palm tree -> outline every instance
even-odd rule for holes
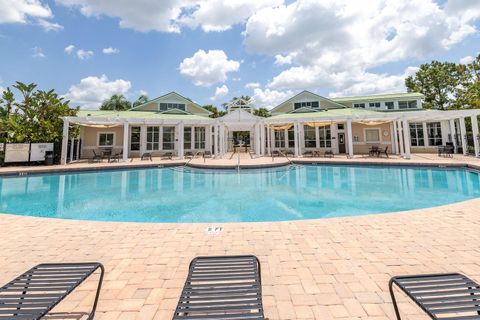
[[[104,101],[101,106],[99,110],[104,110],[123,111],[128,110],[132,107],[131,102],[126,99],[124,95],[118,95],[114,94],[110,99]]]
[[[254,109],[254,115],[262,117],[270,117],[270,114],[268,109],[264,108],[257,108],[259,109]]]
[[[211,112],[210,118],[217,118],[222,116],[226,114],[226,112],[222,110],[218,110],[218,108],[212,105],[204,105],[203,108]]]
[[[144,94],[140,95],[138,99],[134,102],[133,103],[132,107],[136,107],[145,103],[149,101],[149,99],[147,95],[142,95]]]

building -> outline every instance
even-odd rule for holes
[[[335,154],[344,154],[350,157],[356,154],[366,154],[372,146],[387,148],[389,153],[398,154],[409,160],[411,153],[437,152],[438,146],[452,144],[456,153],[480,155],[478,120],[479,110],[454,110],[450,111],[426,110],[422,108],[423,94],[405,93],[328,99],[308,91],[303,91],[280,104],[271,111],[272,116],[267,118],[255,116],[248,102],[239,100],[227,106],[228,113],[222,117],[214,119],[209,117],[210,112],[194,102],[173,91],[127,111],[98,111],[81,110],[76,117],[65,117],[61,162],[65,163],[70,159],[91,157],[94,151],[106,148],[122,151],[123,160],[150,152],[155,157],[169,152],[182,159],[186,152],[197,152],[210,151],[217,159],[234,150],[237,145],[246,146],[256,156],[270,155],[273,150],[289,151],[298,157],[309,151],[331,151]],[[68,134],[70,125],[80,125],[80,135],[69,145]],[[465,121],[468,117],[472,127],[471,133],[467,133]]]

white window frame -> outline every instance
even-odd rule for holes
[[[161,149],[162,147],[162,128],[161,126],[151,125],[152,126],[147,126],[145,132],[146,130],[145,145],[145,150],[149,152],[162,150]],[[148,129],[149,127],[158,128],[158,132],[159,136],[158,138],[158,142],[153,141],[153,139],[150,143],[148,140]],[[153,148],[154,143],[158,143],[158,148],[156,149]],[[152,145],[152,149],[148,149],[148,144],[151,143]]]
[[[381,143],[381,129],[379,128],[364,128],[363,131],[364,135],[364,139],[365,143],[370,144]],[[379,133],[378,134],[379,140],[377,141],[367,141],[367,131],[371,131],[375,130]]]
[[[97,132],[97,147],[107,148],[110,147],[114,147],[116,144],[116,133],[111,131],[103,131],[101,132]],[[100,145],[100,135],[102,134],[113,134],[113,140],[111,145]]]
[[[424,124],[420,122],[411,122],[410,124],[409,122],[410,138],[410,143],[411,147],[416,148],[423,148],[427,146],[426,139],[426,134],[424,130]],[[418,132],[422,130],[423,136],[423,138],[418,138]],[[412,125],[415,125],[415,135],[412,135],[411,130],[412,132]],[[423,145],[418,145],[419,139],[423,139]],[[416,144],[413,144],[414,139],[416,142]]]

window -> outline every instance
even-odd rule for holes
[[[413,109],[417,108],[417,101],[415,100],[411,100],[413,101],[408,101],[408,107],[409,109]]]
[[[163,151],[164,150],[173,150],[175,146],[175,127],[163,127],[162,144]]]
[[[355,105],[354,103],[354,108],[365,108],[365,104],[363,103],[356,103]]]
[[[388,110],[393,110],[394,108],[394,102],[388,101],[390,102],[385,102],[385,104]]]
[[[278,148],[285,148],[285,130],[276,130],[274,131],[275,143],[275,147]]]
[[[442,137],[441,126],[440,122],[433,122],[431,123],[427,123],[427,129],[429,146],[438,146],[443,144]]]
[[[338,130],[344,130],[344,124],[342,123],[343,124],[338,124],[337,126]]]
[[[421,123],[410,123],[410,128],[411,146],[425,146],[424,133],[423,128],[423,124]]]
[[[140,149],[140,131],[141,131],[140,127],[132,127],[131,129],[130,146],[130,150],[133,151],[139,151]]]
[[[192,148],[191,141],[192,143],[191,137],[192,139],[192,128],[190,127],[184,127],[184,149],[186,149],[188,150]]]
[[[380,129],[365,129],[365,142],[370,143],[379,143],[380,141]]]
[[[408,102],[406,101],[400,101],[398,102],[399,108],[400,109],[407,109],[408,107]]]
[[[305,147],[308,148],[316,148],[316,131],[314,127],[311,127],[307,125],[304,125],[304,133]]]
[[[372,108],[380,108],[381,105],[380,102],[371,102],[370,104],[369,102],[369,107]]]
[[[295,136],[294,127],[292,126],[293,127],[288,130],[288,147],[290,148],[294,148],[295,146]]]
[[[114,144],[115,133],[99,133],[98,136],[98,146],[109,147],[113,146]]]
[[[294,103],[294,109],[296,110],[302,108],[319,108],[319,102],[317,101],[311,101],[309,102],[298,102]]]
[[[166,111],[170,109],[179,109],[185,111],[185,104],[169,103],[160,103],[159,106],[159,110],[162,111]]]
[[[160,128],[158,127],[147,127],[147,142],[146,147],[147,151],[158,150],[159,150],[159,137]]]
[[[195,127],[194,131],[195,133],[195,149],[205,149],[205,127]]]
[[[330,148],[331,146],[331,133],[330,126],[326,126],[324,127],[320,127],[319,130],[320,147],[323,148]]]

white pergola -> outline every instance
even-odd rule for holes
[[[392,145],[395,152],[401,154],[406,160],[411,158],[409,122],[422,122],[449,121],[450,132],[455,132],[455,120],[459,120],[462,148],[465,154],[467,150],[465,118],[471,118],[475,155],[480,156],[478,119],[480,109],[440,111],[431,110],[396,112],[379,112],[374,114],[370,113],[362,115],[328,115],[328,111],[322,111],[321,117],[312,116],[312,113],[285,115],[281,117],[261,118],[241,108],[233,110],[225,116],[214,119],[210,118],[198,119],[173,119],[102,117],[63,117],[64,122],[61,163],[65,165],[67,157],[67,150],[70,124],[85,126],[103,126],[107,127],[118,126],[123,126],[124,136],[129,137],[129,126],[159,126],[166,125],[176,127],[176,149],[180,158],[183,158],[184,150],[184,125],[203,126],[207,128],[206,132],[207,146],[213,142],[215,158],[222,157],[227,152],[228,142],[227,135],[229,131],[249,131],[254,133],[254,146],[255,154],[259,156],[270,154],[272,150],[272,136],[276,126],[291,124],[294,130],[294,152],[296,157],[301,154],[300,140],[302,136],[303,124],[316,121],[338,123],[345,123],[347,156],[354,157],[353,146],[352,123],[391,122],[391,130],[394,134],[392,140]],[[123,150],[128,150],[128,138],[123,140]],[[128,160],[128,152],[123,152],[123,161]],[[459,146],[454,145],[455,149]]]

